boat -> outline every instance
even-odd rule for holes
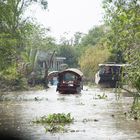
[[[58,73],[58,82],[56,91],[58,91],[58,92],[63,94],[64,92],[64,94],[75,93],[80,93],[83,88],[83,81],[82,83],[83,74],[79,69],[73,68],[68,68],[70,69],[66,69]]]
[[[59,71],[52,71],[48,73],[48,80],[51,85],[57,85],[58,81],[57,79]]]
[[[95,82],[96,84],[102,86],[100,87],[109,88],[114,88],[118,87],[119,80],[120,82],[123,76],[124,77],[126,75],[125,70],[126,67],[130,65],[128,64],[121,64],[111,63],[113,64],[109,63],[105,63],[107,64],[99,64],[99,69],[97,73],[95,75]]]

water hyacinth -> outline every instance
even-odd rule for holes
[[[66,114],[62,113],[52,113],[54,114],[49,114],[47,117],[46,115],[41,117],[40,119],[35,119],[37,120],[33,121],[33,123],[37,123],[38,124],[40,123],[46,126],[45,127],[46,132],[56,133],[57,132],[67,132],[67,130],[64,126],[67,124],[69,124],[73,122],[74,118],[72,118],[70,113]]]
[[[63,124],[72,123],[74,119],[75,118],[71,118],[71,114],[70,113],[66,114],[62,113],[56,113],[58,114],[54,113],[53,114],[49,114],[47,117],[46,115],[41,117],[40,119],[35,119],[37,120],[33,122],[38,123],[46,124],[44,123],[51,124],[53,123],[58,124]]]

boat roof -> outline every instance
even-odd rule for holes
[[[130,64],[99,64],[99,66],[113,66],[115,67],[120,66],[118,67],[130,66]]]
[[[47,74],[50,75],[51,75],[59,73],[59,71],[52,71]]]
[[[72,72],[77,74],[81,76],[83,76],[83,74],[79,69],[73,68],[67,68],[69,69],[65,69],[65,70],[61,72]]]

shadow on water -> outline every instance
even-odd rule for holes
[[[140,139],[140,122],[127,117],[126,113],[130,108],[133,101],[133,98],[124,94],[120,95],[120,99],[116,101],[116,96],[113,89],[104,90],[106,89],[100,89],[96,87],[92,88],[85,87],[81,94],[60,94],[56,92],[56,88],[57,87],[53,86],[48,89],[49,90],[20,92],[4,93],[0,93],[0,134],[3,134],[3,137],[12,137],[9,139],[19,139],[42,140],[80,140],[91,140],[95,139],[100,140],[118,139],[123,140],[133,139],[137,140]],[[74,117],[74,122],[68,126],[69,131],[66,133],[57,133],[53,134],[45,131],[45,126],[40,124],[35,124],[31,122],[39,117],[45,116],[53,113],[71,113],[71,116]]]

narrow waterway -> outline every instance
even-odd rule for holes
[[[10,135],[16,138],[26,140],[95,140],[140,140],[140,121],[132,119],[126,115],[130,109],[133,99],[132,97],[126,94],[120,94],[119,100],[116,99],[116,95],[113,91],[113,89],[104,90],[96,87],[92,88],[85,87],[81,94],[77,94],[63,95],[56,92],[56,86],[51,86],[48,90],[36,91],[17,92],[7,93],[0,93],[0,129],[1,135]],[[45,126],[38,124],[32,123],[33,120],[43,116],[51,113],[71,113],[71,116],[74,117],[74,122],[67,127],[69,131],[64,133],[50,133],[45,131]],[[105,99],[99,99],[103,94],[107,96]]]

